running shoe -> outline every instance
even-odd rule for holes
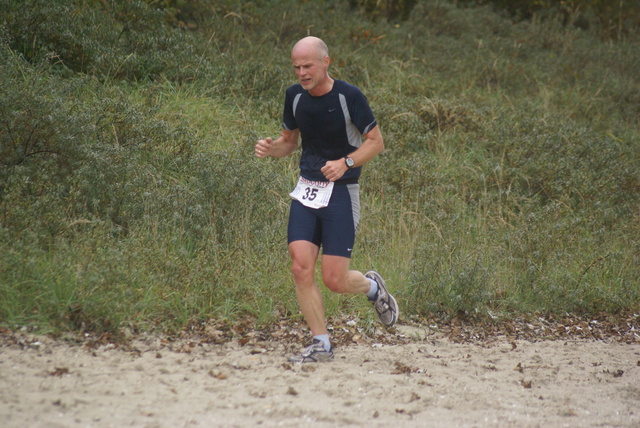
[[[394,297],[388,292],[384,279],[375,271],[370,271],[365,274],[365,277],[371,279],[377,283],[379,288],[376,298],[372,303],[379,319],[384,326],[390,327],[394,325],[398,318],[399,312],[397,303]]]
[[[323,342],[317,339],[314,339],[312,344],[303,350],[301,354],[295,355],[289,358],[288,361],[296,363],[313,363],[331,361],[334,357],[333,351],[332,349],[328,351],[324,348]]]

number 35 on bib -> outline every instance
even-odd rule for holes
[[[334,182],[322,181],[313,181],[300,177],[294,190],[290,194],[291,198],[297,200],[305,206],[316,209],[326,207],[330,200],[334,185]]]

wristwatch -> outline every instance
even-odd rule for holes
[[[353,159],[349,157],[345,157],[345,163],[349,170],[350,169],[354,167],[355,163]]]

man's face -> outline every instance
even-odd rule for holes
[[[313,49],[301,49],[293,51],[292,56],[293,66],[299,82],[305,90],[306,90],[312,95],[323,95],[320,93],[314,93],[318,86],[324,83],[327,76],[327,71],[329,63],[329,58],[320,59],[317,51]]]

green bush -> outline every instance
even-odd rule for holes
[[[397,19],[406,20],[414,7],[418,0],[387,0],[383,1],[377,0],[349,0],[349,3],[352,9],[362,9],[366,15],[374,19],[381,17],[391,20]]]
[[[151,7],[141,0],[105,2],[95,1],[38,0],[26,2],[1,0],[0,7],[3,11],[1,24],[6,28],[10,46],[13,51],[24,56],[29,62],[39,62],[44,56],[61,72],[68,71],[94,75],[101,79],[122,79],[133,80],[156,79],[162,76],[171,79],[188,79],[194,76],[201,53],[196,51],[197,39],[189,32],[169,25],[167,11]]]
[[[558,19],[565,25],[573,25],[587,29],[594,27],[605,37],[619,39],[628,35],[636,35],[640,24],[640,12],[635,1],[631,0],[612,1],[606,0],[569,0],[565,1],[547,0],[488,0],[472,1],[466,0],[461,3],[474,4],[490,4],[497,9],[505,12],[518,19],[531,19],[537,16],[549,19]]]

